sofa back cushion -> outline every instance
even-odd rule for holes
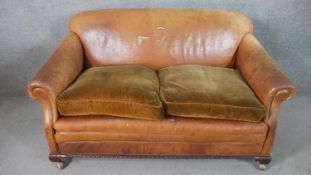
[[[89,67],[110,65],[133,64],[143,65],[155,70],[172,65],[187,64],[198,64],[222,67],[230,67],[234,66],[235,60],[234,56],[240,41],[243,36],[252,31],[253,27],[252,23],[249,18],[240,13],[222,10],[206,10],[184,9],[116,9],[112,10],[103,10],[83,12],[75,16],[71,21],[70,26],[70,30],[79,36],[83,44]]]

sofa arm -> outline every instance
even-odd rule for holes
[[[56,120],[56,113],[55,109],[57,95],[67,87],[77,76],[81,72],[83,65],[83,50],[82,45],[77,35],[71,32],[64,40],[48,61],[28,84],[28,93],[31,98],[35,99],[39,99],[40,101],[45,103],[46,100],[48,100],[52,108],[55,108],[53,112],[54,114],[54,120]]]
[[[277,98],[283,98],[276,100],[280,102],[291,98],[296,94],[296,89],[293,83],[287,78],[273,61],[272,59],[261,45],[257,39],[251,34],[247,34],[242,40],[239,46],[237,53],[237,59],[236,66],[239,71],[244,78],[253,90],[257,96],[267,108],[270,112],[272,105],[273,101]]]

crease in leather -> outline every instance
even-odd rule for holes
[[[184,142],[186,141],[191,142],[201,143],[208,142],[225,142],[229,143],[236,142],[263,143],[265,139],[266,135],[264,134],[257,134],[223,135],[197,135],[193,136],[189,135],[168,135],[158,134],[126,133],[118,133],[112,132],[108,133],[94,132],[86,132],[82,133],[70,132],[57,132],[55,135],[57,143],[61,143],[69,141],[159,141],[163,142],[167,141]]]
[[[89,68],[81,74],[75,82],[58,96],[57,101],[58,109],[61,115],[67,116],[86,115],[108,115],[131,118],[157,120],[163,117],[162,103],[158,96],[159,83],[156,73],[152,70],[142,66],[128,65],[122,65],[118,66],[110,66]]]
[[[222,119],[238,120],[252,122],[260,122],[266,116],[266,109],[258,100],[256,96],[236,70],[225,68],[217,68],[199,65],[183,65],[181,66],[172,66],[165,68],[159,70],[160,88],[160,97],[165,105],[168,114],[171,115],[185,117],[211,118]]]
[[[198,9],[116,9],[114,10],[103,10],[84,12],[77,15],[70,20],[70,30],[80,36],[85,49],[86,54],[89,67],[109,65],[128,64],[139,64],[157,70],[171,65],[192,64],[199,64],[222,67],[234,67],[235,60],[234,55],[242,37],[246,34],[253,31],[253,25],[250,19],[242,13],[224,10]],[[146,20],[147,18],[149,22],[141,22]],[[153,58],[158,58],[155,62]]]
[[[260,155],[260,151],[263,144],[253,143],[200,143],[178,142],[151,142],[121,141],[107,142],[89,141],[87,142],[68,142],[60,143],[59,146],[62,153],[85,153],[108,154],[131,155],[190,155],[241,155]]]
[[[179,117],[165,118],[161,120],[156,122],[143,120],[129,119],[125,118],[119,118],[111,116],[64,116],[59,119],[55,124],[54,129],[58,132],[75,132],[79,133],[88,132],[113,133],[117,132],[122,133],[148,133],[152,134],[173,135],[179,134],[182,135],[220,135],[230,135],[251,134],[267,134],[267,125],[264,123],[259,123],[236,121],[229,120],[207,119],[191,118]]]
[[[136,133],[124,132],[120,131],[122,132],[109,132],[109,134],[116,135],[120,134],[131,135],[151,135],[168,136],[203,136],[208,137],[231,136],[248,136],[257,135],[264,136],[267,134],[263,133],[243,133],[235,134],[237,133],[231,134],[227,134],[229,133],[223,134],[214,134],[208,133],[210,134],[200,133],[196,133],[195,135],[191,134],[182,134],[168,133],[162,134],[164,133],[147,133],[149,134],[143,133]],[[56,134],[78,134],[76,135],[83,134],[107,134],[106,132],[94,131],[57,131]]]
[[[227,144],[229,143],[223,142],[207,143],[202,142],[196,143],[183,142],[183,143],[188,144],[194,144],[194,145],[196,144],[201,145],[199,144],[206,145],[204,144],[211,145],[220,145]],[[241,142],[234,142],[228,144],[234,145],[261,145],[264,143],[257,143]],[[118,140],[120,141],[109,141],[112,142],[126,142],[135,144],[144,143],[157,143],[159,142],[149,141],[138,141],[140,142],[134,141],[124,141]],[[99,141],[89,141],[87,142],[94,143],[108,143],[104,141],[105,142]],[[79,142],[83,143],[85,141],[73,141],[71,142],[63,142],[66,143],[79,143]],[[161,142],[164,143],[177,143],[177,144],[181,142],[171,141],[167,141],[165,142]]]

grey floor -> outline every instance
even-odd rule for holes
[[[268,169],[264,173],[255,169],[252,160],[218,159],[120,159],[114,158],[92,159],[74,159],[66,169],[62,170],[58,170],[47,158],[48,152],[48,148],[44,137],[42,125],[42,114],[38,102],[29,100],[21,97],[0,97],[0,175],[13,175],[21,174],[25,175],[44,174],[96,174],[118,175],[125,174],[146,175],[159,174],[163,175],[168,174],[176,174],[180,175],[187,174],[270,174],[294,175],[311,174],[311,97],[307,97],[299,94],[294,100],[285,103],[281,108],[279,120],[278,131],[272,155],[273,160]]]

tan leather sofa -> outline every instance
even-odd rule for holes
[[[258,162],[259,168],[264,169],[271,159],[270,154],[276,131],[278,109],[282,101],[292,98],[295,93],[295,86],[280,70],[252,33],[253,25],[250,19],[241,13],[222,10],[170,9],[116,9],[83,12],[73,17],[70,23],[70,32],[59,47],[28,85],[29,96],[40,101],[44,115],[44,128],[50,151],[49,158],[63,168],[72,157],[117,155],[122,156],[179,156],[236,157],[253,158]]]

